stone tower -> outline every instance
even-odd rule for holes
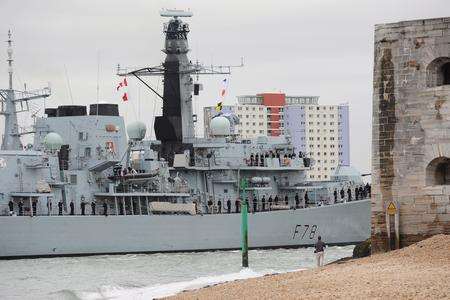
[[[394,202],[398,212],[398,229],[400,246],[402,247],[438,233],[450,233],[450,50],[450,18],[407,21],[396,23],[375,25],[375,48],[373,98],[372,194],[372,252],[388,251],[393,245],[388,239],[387,208],[390,202]]]

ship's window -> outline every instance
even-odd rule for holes
[[[88,138],[88,133],[86,132],[79,132],[79,141],[86,141]]]
[[[429,164],[426,169],[426,181],[427,185],[450,185],[450,159],[446,157],[440,157],[433,160]]]
[[[224,193],[228,193],[228,189],[224,189]]]
[[[91,157],[91,148],[90,147],[86,147],[85,150],[85,155],[84,156],[88,158]]]
[[[76,174],[72,174],[71,176],[70,174],[70,184],[77,184],[77,176]]]

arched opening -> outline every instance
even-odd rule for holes
[[[443,83],[443,85],[449,85],[450,83],[450,62],[447,62],[449,63],[445,63],[441,68],[441,71]]]
[[[450,85],[450,57],[441,57],[434,60],[428,65],[427,70],[427,87],[432,87],[446,85]]]
[[[426,185],[450,185],[450,158],[444,157],[440,157],[435,159],[430,162],[426,169]]]

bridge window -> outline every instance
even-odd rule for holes
[[[450,185],[450,159],[446,157],[440,157],[433,160],[429,164],[426,169],[426,185]]]

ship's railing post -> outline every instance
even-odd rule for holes
[[[33,208],[32,203],[32,198],[30,195],[29,200],[30,208],[30,212],[31,216],[34,216]]]
[[[134,207],[133,200],[133,196],[131,196],[130,199],[131,213],[131,215],[134,215]]]
[[[123,215],[126,215],[126,211],[125,200],[125,196],[122,196],[122,203],[123,211]]]
[[[139,215],[142,215],[141,199],[141,196],[137,196],[138,198],[138,203],[139,211]]]
[[[118,214],[118,205],[117,196],[114,196],[115,206],[115,211],[117,217]]]

